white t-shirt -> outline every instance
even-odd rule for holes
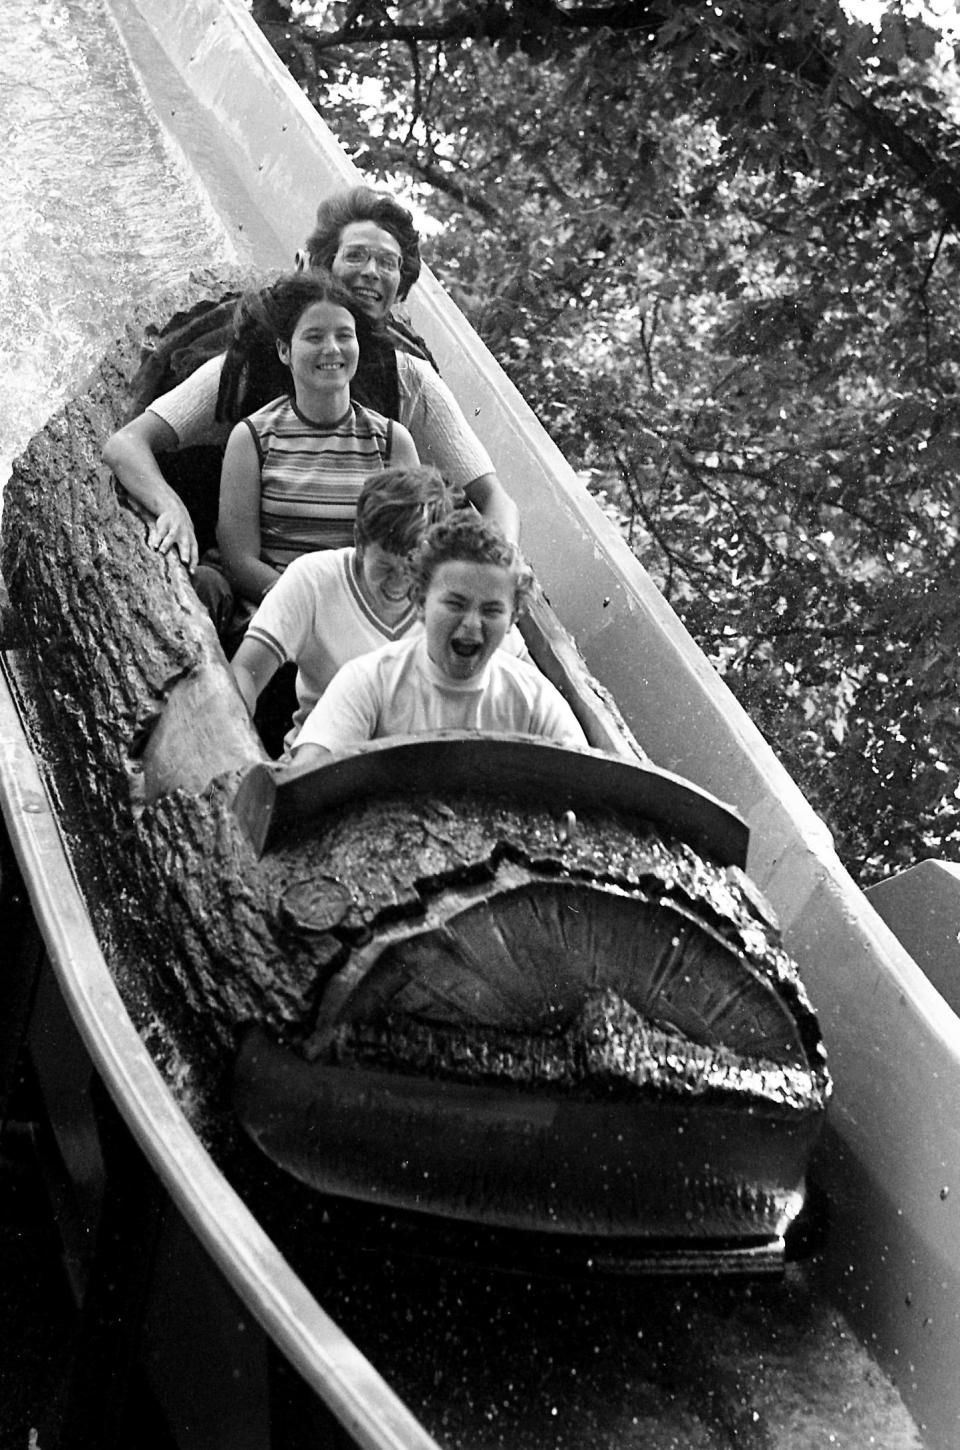
[[[293,734],[298,730],[340,667],[347,661],[403,637],[412,630],[421,628],[412,605],[393,626],[381,621],[364,598],[357,577],[354,548],[344,548],[307,554],[293,561],[265,597],[248,628],[246,638],[264,645],[280,664],[292,660],[298,667],[296,686],[299,705],[293,719]]]
[[[427,654],[423,633],[351,660],[339,670],[305,722],[296,741],[296,746],[311,743],[338,752],[372,739],[454,729],[537,735],[574,748],[586,747],[587,741],[569,705],[533,664],[497,650],[477,680],[453,683],[440,673]]]
[[[246,637],[267,647],[279,665],[292,660],[298,667],[296,686],[298,706],[285,741],[287,748],[337,671],[349,660],[400,639],[422,633],[422,626],[412,605],[392,626],[381,621],[364,598],[357,575],[356,556],[353,547],[313,552],[294,560],[264,598],[248,628]],[[517,627],[511,628],[501,648],[520,658],[530,658]]]
[[[450,486],[464,488],[481,475],[495,471],[489,456],[470,428],[450,389],[426,361],[397,350],[400,421],[412,435],[421,463],[435,466]],[[180,448],[203,444],[224,445],[233,425],[216,421],[215,413],[223,355],[207,360],[180,384],[151,403],[148,410],[161,418],[176,434]]]

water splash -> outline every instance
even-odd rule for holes
[[[192,267],[237,260],[231,241],[195,177],[179,162],[142,94],[104,0],[44,0],[32,6],[0,6],[0,134],[5,138],[0,157],[0,335],[4,344],[0,372],[0,491],[8,478],[12,460],[52,412],[80,385],[89,369],[110,342],[132,303],[182,276]]]

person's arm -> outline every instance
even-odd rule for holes
[[[274,676],[281,662],[274,651],[260,640],[252,639],[247,635],[243,639],[230,662],[232,672],[249,714],[253,715],[260,695]]]
[[[400,394],[400,419],[409,430],[422,462],[436,467],[451,486],[460,488],[483,516],[499,526],[510,541],[517,542],[519,537],[519,511],[495,473],[491,459],[471,428],[450,389],[428,364],[407,354],[397,353]]]
[[[464,491],[469,501],[487,521],[499,527],[507,539],[514,543],[519,542],[520,516],[517,506],[494,473],[487,473],[473,480],[465,486]]]
[[[245,598],[258,604],[280,576],[278,571],[260,558],[261,462],[254,439],[246,423],[241,421],[232,431],[228,440],[222,467],[217,537],[224,569],[235,590]]]
[[[198,564],[198,546],[191,518],[185,504],[163,476],[157,461],[157,454],[175,450],[178,445],[177,436],[171,426],[156,414],[148,410],[112,435],[104,446],[103,460],[126,491],[153,519],[148,535],[148,545],[164,554],[175,548],[185,566],[192,572]]]
[[[392,429],[392,438],[390,458],[390,467],[418,467],[420,463],[418,452],[411,435],[407,429],[401,424],[394,422]]]
[[[158,455],[196,444],[223,444],[228,428],[216,421],[216,409],[223,356],[209,359],[172,390],[155,399],[147,410],[111,436],[103,448],[103,460],[135,502],[155,520],[149,534],[149,544],[164,553],[175,547],[186,566],[192,570],[197,562],[197,543],[192,522],[184,503],[166,481],[158,463]]]

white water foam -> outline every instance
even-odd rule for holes
[[[11,462],[33,434],[79,385],[115,335],[132,304],[197,267],[236,260],[232,244],[193,176],[178,162],[140,91],[110,15],[101,0],[41,0],[36,5],[0,5],[0,491],[9,476]]]

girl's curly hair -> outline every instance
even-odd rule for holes
[[[534,579],[533,571],[516,546],[506,538],[499,529],[471,511],[459,510],[429,528],[411,560],[411,597],[417,605],[422,605],[435,572],[444,563],[452,560],[495,564],[508,570],[514,578],[514,612],[520,614],[532,590]]]

